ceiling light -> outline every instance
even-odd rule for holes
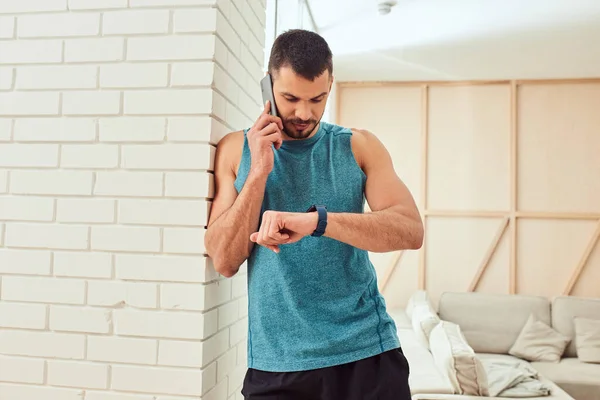
[[[397,4],[397,0],[383,0],[378,2],[378,8],[379,14],[384,15],[385,15],[391,12],[391,8]]]

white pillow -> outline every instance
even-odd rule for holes
[[[434,362],[439,370],[450,382],[454,390],[454,394],[478,396],[489,396],[489,392],[487,376],[484,368],[474,351],[467,342],[458,325],[447,321],[441,321],[432,329],[429,339],[430,347]]]
[[[600,363],[600,319],[591,319],[579,317],[574,317],[575,335],[575,340],[577,351],[577,355],[580,361],[590,363]]]
[[[410,320],[412,317],[412,313],[415,305],[420,304],[429,304],[429,299],[426,291],[422,290],[416,290],[410,298],[405,309],[406,314]]]
[[[531,314],[515,342],[509,351],[509,354],[528,361],[534,361],[559,362],[565,350],[571,339],[561,334],[540,320],[538,320],[534,314]]]
[[[413,329],[419,341],[425,348],[429,348],[429,336],[434,327],[440,322],[440,318],[430,305],[426,302],[421,304],[416,304],[413,309],[411,321]]]

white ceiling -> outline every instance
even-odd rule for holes
[[[379,15],[377,11],[378,0],[307,0],[319,33],[325,37],[334,52],[335,74],[338,81],[389,80],[431,80],[518,79],[600,77],[600,0],[399,0],[388,15]]]

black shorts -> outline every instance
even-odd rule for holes
[[[408,379],[409,375],[409,365],[401,349],[397,348],[372,357],[350,363],[313,370],[296,372],[267,372],[248,368],[241,392],[245,399],[254,400],[410,400],[411,396]]]

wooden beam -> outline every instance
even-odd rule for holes
[[[392,261],[386,270],[384,275],[380,283],[380,292],[383,293],[387,285],[397,266],[400,262],[405,251],[397,251],[392,257]]]
[[[508,80],[490,80],[486,81],[343,81],[339,84],[345,87],[399,87],[397,86],[408,87],[439,86],[462,86],[485,85],[506,85],[511,82]]]
[[[567,284],[563,293],[565,295],[570,295],[572,291],[574,286],[577,282],[586,265],[589,258],[600,236],[600,219],[597,224],[596,229],[584,251],[584,253],[575,269],[572,274]]]
[[[534,79],[508,80],[464,80],[420,81],[342,81],[338,83],[343,87],[387,87],[402,86],[406,87],[423,86],[462,86],[485,85],[505,85],[509,84],[518,86],[522,84],[568,84],[591,83],[600,83],[600,78],[575,78],[571,79]]]
[[[580,220],[578,219],[588,220],[590,219],[595,220],[600,218],[600,213],[585,213],[563,212],[536,212],[516,211],[516,218],[546,219],[569,219]]]
[[[510,211],[473,210],[425,210],[423,215],[437,217],[462,217],[485,218],[500,218],[512,215]],[[548,219],[562,219],[585,220],[596,220],[600,218],[600,213],[585,213],[563,212],[539,212],[517,211],[513,214],[515,218]]]
[[[425,290],[426,286],[426,249],[427,225],[428,189],[428,139],[429,125],[428,121],[429,117],[429,86],[423,85],[421,89],[421,123],[422,127],[421,134],[421,206],[423,222],[425,229],[425,233],[422,246],[419,252],[418,285],[419,290]]]
[[[509,156],[510,162],[510,181],[511,185],[510,190],[510,218],[509,222],[510,228],[510,244],[509,248],[510,253],[509,262],[509,293],[514,295],[517,291],[517,224],[516,217],[518,206],[518,165],[517,161],[518,157],[518,86],[516,81],[512,81],[510,88],[510,99],[511,103],[510,110],[510,152]]]
[[[473,292],[477,287],[488,265],[500,242],[509,223],[509,217],[505,217],[502,221],[501,225],[496,234],[477,271],[470,285],[469,286],[468,291]]]
[[[469,217],[492,218],[501,218],[507,216],[508,212],[504,211],[489,211],[481,210],[483,211],[473,210],[426,210],[424,214],[428,216],[443,217]]]
[[[530,85],[539,84],[583,84],[596,83],[600,83],[600,78],[573,78],[571,79],[521,79],[516,81],[517,85],[526,84]]]

